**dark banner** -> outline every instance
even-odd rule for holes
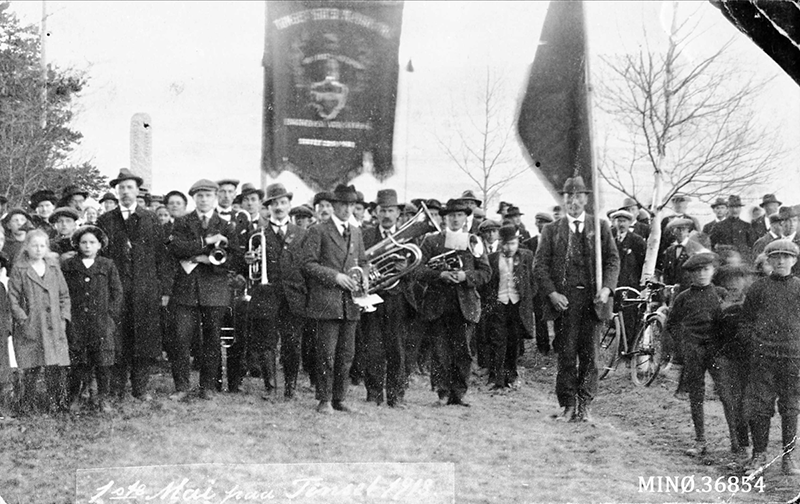
[[[575,175],[582,175],[587,186],[591,187],[592,180],[590,126],[587,105],[587,91],[583,1],[551,1],[548,8],[525,94],[520,109],[517,126],[520,139],[527,151],[534,168],[538,171],[554,193],[560,192],[566,179]]]
[[[265,60],[264,130],[262,168],[274,177],[284,170],[291,170],[315,190],[331,189],[336,183],[345,183],[361,173],[364,159],[371,157],[373,174],[380,180],[393,174],[392,147],[398,74],[398,50],[402,20],[402,2],[377,1],[363,2],[329,1],[268,1],[266,6],[267,14]]]

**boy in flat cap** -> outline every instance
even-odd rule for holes
[[[753,439],[753,454],[746,467],[746,475],[756,475],[762,472],[767,464],[766,452],[769,439],[770,423],[776,399],[780,416],[783,449],[782,472],[788,475],[799,475],[800,470],[794,460],[793,453],[796,446],[797,418],[800,411],[800,279],[792,275],[791,270],[797,261],[798,247],[789,240],[781,239],[768,244],[764,251],[773,270],[770,276],[756,280],[748,291],[742,309],[745,334],[749,337],[752,348],[750,364],[750,381],[746,394],[746,403]]]
[[[62,262],[73,257],[77,252],[77,247],[73,242],[72,237],[76,230],[78,221],[80,217],[78,211],[71,207],[64,206],[55,210],[49,219],[50,223],[54,225],[57,235],[56,239],[52,241],[51,250],[60,256]]]

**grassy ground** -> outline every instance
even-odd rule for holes
[[[97,467],[205,463],[360,462],[454,462],[457,503],[590,502],[778,502],[793,498],[800,490],[800,481],[779,476],[779,467],[767,470],[764,494],[640,492],[639,479],[654,476],[694,476],[698,489],[704,476],[714,479],[728,474],[727,433],[719,401],[707,402],[708,438],[712,454],[703,462],[683,455],[693,438],[688,403],[673,399],[674,384],[665,378],[650,388],[633,388],[623,367],[601,382],[592,424],[561,424],[550,417],[558,411],[553,391],[555,361],[528,351],[524,360],[523,389],[493,396],[476,376],[467,398],[473,407],[433,407],[434,396],[424,378],[415,379],[406,397],[411,407],[399,411],[365,404],[363,387],[351,388],[352,403],[360,409],[359,414],[316,415],[312,390],[304,388],[295,402],[263,402],[259,380],[246,379],[244,395],[220,395],[213,404],[197,399],[175,404],[166,399],[172,385],[166,374],[154,378],[156,400],[148,404],[127,402],[110,415],[42,416],[0,426],[0,495],[8,504],[73,502],[76,469]],[[770,454],[779,452],[779,425],[773,425]]]

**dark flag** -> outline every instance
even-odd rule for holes
[[[345,183],[361,173],[364,158],[371,156],[374,176],[381,180],[392,174],[392,146],[399,66],[398,51],[402,20],[402,2],[388,1],[271,1],[267,2],[264,102],[264,135],[262,153],[262,168],[272,177],[289,169],[315,190],[327,190],[339,183]]]
[[[559,193],[566,179],[575,175],[581,175],[590,188],[592,183],[590,126],[587,99],[586,46],[583,17],[583,1],[557,1],[550,2],[530,74],[526,92],[520,108],[518,120],[518,133],[535,167],[554,193]]]
[[[800,2],[793,0],[778,1],[774,0],[711,0],[712,4],[720,10],[724,16],[742,32],[750,38],[786,72],[796,83],[800,84]]]

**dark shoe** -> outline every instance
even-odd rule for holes
[[[707,451],[707,447],[705,441],[696,441],[693,446],[686,450],[685,454],[692,457],[701,457],[706,455]]]
[[[348,413],[355,413],[356,411],[345,403],[343,402],[338,401],[334,401],[332,404],[332,408],[337,411]]]
[[[333,413],[333,409],[331,403],[326,401],[319,401],[317,408],[316,406],[316,411],[321,414],[328,414],[328,415]]]
[[[745,476],[751,477],[749,476],[755,477],[762,473],[765,468],[767,464],[767,460],[765,452],[756,452],[754,451],[752,456],[745,466]]]
[[[470,404],[463,401],[463,399],[458,397],[454,397],[450,396],[452,397],[448,400],[448,405],[453,405],[465,407],[470,407]]]
[[[229,383],[228,389],[228,393],[232,393],[237,394],[235,393],[240,393],[240,386],[238,385],[230,385]]]
[[[566,406],[563,411],[560,415],[556,416],[556,420],[561,421],[568,422],[573,421],[576,417],[576,411],[574,406]]]
[[[579,422],[591,422],[592,420],[590,409],[590,403],[586,401],[579,400],[576,411],[574,420],[572,421]]]
[[[381,393],[376,393],[368,391],[366,401],[369,403],[374,403],[380,406],[383,402],[383,394]]]
[[[167,398],[172,401],[181,401],[185,400],[188,394],[184,391],[176,391]]]
[[[502,391],[506,389],[508,387],[503,385],[498,384],[494,384],[488,389],[491,391]]]
[[[212,400],[215,398],[216,392],[212,390],[208,389],[201,389],[199,393],[199,398],[205,400]]]
[[[797,465],[793,459],[791,453],[783,454],[782,463],[782,473],[785,475],[792,475],[790,476],[800,475],[800,469]]]

